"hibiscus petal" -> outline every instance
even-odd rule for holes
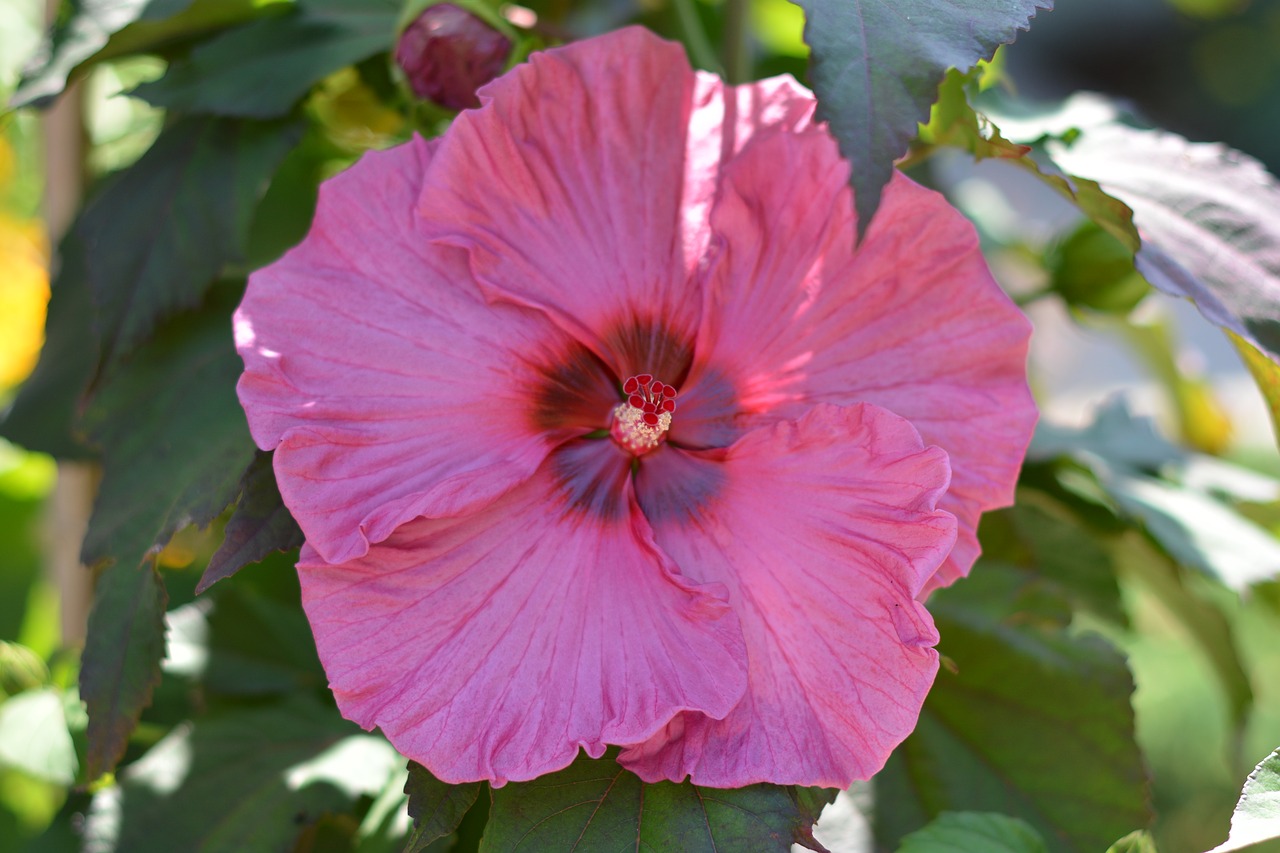
[[[972,226],[940,196],[895,173],[867,236],[854,254],[854,215],[846,167],[828,133],[818,129],[797,133],[758,134],[727,168],[725,183],[711,217],[722,251],[707,275],[697,358],[686,381],[670,440],[691,446],[724,445],[742,430],[778,419],[794,419],[814,403],[873,402],[909,419],[927,441],[947,450],[953,470],[952,486],[942,505],[960,519],[958,545],[931,586],[945,585],[968,571],[979,552],[975,531],[982,511],[1011,503],[1018,470],[1037,416],[1024,374],[1030,324],[997,285],[984,264]]]
[[[955,518],[934,507],[948,485],[947,455],[935,447],[925,448],[909,422],[873,405],[818,406],[797,421],[779,423],[749,432],[729,449],[691,453],[668,447],[642,462],[636,493],[660,546],[692,581],[724,583],[746,638],[749,668],[747,697],[722,721],[685,713],[648,742],[623,751],[620,761],[648,781],[691,777],[695,784],[732,788],[757,782],[845,787],[878,771],[894,747],[911,732],[937,669],[936,631],[916,596],[953,545]],[[696,507],[681,507],[668,483],[674,476],[702,495]]]
[[[379,726],[398,750],[447,782],[527,780],[568,765],[581,747],[597,758],[608,745],[646,740],[682,710],[723,718],[743,695],[746,683],[743,635],[721,587],[692,585],[654,544],[650,527],[636,506],[629,476],[629,458],[607,441],[575,442],[573,460],[557,466],[558,450],[533,478],[473,515],[457,519],[418,520],[405,525],[359,560],[334,566],[305,553],[299,566],[304,606],[341,712],[366,728]],[[611,492],[616,508],[605,507],[602,489]]]
[[[688,341],[696,327],[699,298],[691,295],[681,253],[681,201],[684,146],[695,80],[681,47],[634,27],[538,54],[480,90],[484,107],[462,113],[453,123],[428,174],[419,205],[433,238],[469,249],[474,272],[489,298],[542,307],[564,328],[592,347],[623,376],[647,371],[673,380],[672,367],[640,362],[622,338],[636,321],[645,326],[660,318],[668,334]]]
[[[463,252],[428,244],[413,210],[432,147],[418,139],[392,150],[370,154],[322,187],[314,223],[306,239],[278,262],[252,275],[235,320],[238,348],[246,364],[238,389],[254,439],[262,449],[275,449],[275,468],[283,498],[318,553],[335,563],[358,556],[406,520],[422,515],[450,516],[485,504],[530,475],[563,434],[538,407],[555,406],[559,386],[568,381],[575,386],[560,398],[596,404],[599,423],[579,425],[579,432],[601,427],[616,395],[603,368],[591,368],[592,357],[574,361],[574,344],[539,312],[511,305],[487,305],[471,283]]]
[[[704,260],[711,241],[710,210],[719,190],[723,170],[757,133],[773,130],[797,131],[811,126],[816,103],[814,96],[789,75],[729,87],[717,75],[697,71],[693,110],[689,122],[684,185],[682,234],[685,242],[686,268],[692,275]]]

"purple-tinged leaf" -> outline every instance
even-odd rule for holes
[[[196,594],[202,593],[216,582],[234,574],[246,565],[259,562],[273,552],[290,550],[300,547],[303,542],[303,533],[283,503],[275,482],[270,453],[259,452],[241,477],[239,501],[226,526],[223,542],[210,560],[196,588]]]
[[[1086,129],[1072,144],[1052,143],[1049,148],[1056,163],[1069,173],[1096,181],[1108,193],[1131,207],[1142,244],[1134,260],[1138,269],[1154,286],[1168,293],[1192,299],[1207,318],[1251,343],[1274,361],[1280,359],[1280,193],[1280,183],[1255,159],[1218,144],[1193,143],[1173,134],[1112,124]]]
[[[112,769],[122,756],[143,709],[150,704],[153,690],[161,679],[161,664],[165,651],[165,609],[168,598],[163,583],[151,559],[135,561],[118,561],[107,567],[97,579],[94,604],[90,614],[80,673],[80,693],[88,708],[87,746],[85,780],[92,781]]]
[[[990,59],[999,45],[1013,41],[1018,31],[1027,28],[1036,11],[1053,7],[1050,0],[793,0],[806,11],[804,38],[812,50],[809,79],[819,99],[818,117],[828,122],[844,156],[851,162],[859,235],[864,234],[879,204],[882,189],[892,175],[893,161],[904,154],[920,123],[926,120],[948,68],[969,69],[982,59]]]

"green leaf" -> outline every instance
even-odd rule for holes
[[[859,233],[864,235],[879,204],[882,189],[890,178],[894,160],[905,153],[919,123],[925,121],[948,67],[969,70],[979,59],[990,59],[998,45],[1012,41],[1038,9],[1051,9],[1052,0],[900,0],[891,4],[878,0],[795,0],[806,12],[804,40],[812,48],[809,79],[818,97],[818,118],[828,122],[844,156],[850,161]]]
[[[1246,781],[1231,820],[1231,830],[1227,841],[1215,848],[1211,853],[1225,853],[1245,848],[1264,841],[1280,838],[1280,748],[1258,764]]]
[[[1091,220],[1086,220],[1064,240],[1051,247],[1046,253],[1045,264],[1051,278],[1051,286],[1068,305],[1126,316],[1150,291],[1148,284],[1135,270],[1132,250],[1123,242]]]
[[[1037,427],[1027,458],[1034,461],[1070,455],[1088,469],[1111,503],[1132,521],[1141,522],[1148,534],[1177,562],[1197,569],[1238,591],[1276,576],[1280,568],[1280,540],[1217,497],[1219,492],[1243,491],[1245,499],[1256,499],[1258,475],[1233,476],[1229,464],[1217,461],[1206,465],[1205,458],[1178,448],[1160,436],[1149,419],[1132,417],[1121,399],[1102,406],[1093,423],[1080,430],[1043,423]],[[1151,475],[1158,471],[1183,472],[1183,484]]]
[[[1136,830],[1121,838],[1108,848],[1106,853],[1158,853],[1155,843],[1149,832],[1145,830]]]
[[[946,811],[995,811],[1027,821],[1055,851],[1098,851],[1124,832],[1148,823],[1146,778],[1136,741],[1130,698],[1134,686],[1122,656],[1098,636],[1074,634],[1054,618],[1063,604],[1043,597],[1025,597],[1008,577],[1018,571],[982,561],[969,578],[934,594],[929,603],[943,641],[938,649],[956,664],[958,671],[943,669],[927,699],[916,730],[897,750],[876,779],[876,836],[887,847]]]
[[[296,578],[289,561],[279,560],[254,573],[254,581],[268,574],[284,575],[292,589],[291,597],[284,599],[265,594],[252,584],[240,583],[219,588],[212,614],[208,618],[208,659],[202,678],[202,687],[210,695],[255,697],[294,694],[301,691],[324,690],[327,680],[318,658],[310,628],[299,602]]]
[[[1235,745],[1241,742],[1254,701],[1253,689],[1231,623],[1218,604],[1208,597],[1197,593],[1195,587],[1179,568],[1163,555],[1154,551],[1146,540],[1126,540],[1128,552],[1119,561],[1128,576],[1136,580],[1173,616],[1203,653],[1221,683],[1230,712]]]
[[[408,765],[408,777],[403,790],[408,798],[408,812],[413,822],[413,831],[404,853],[421,853],[429,844],[454,832],[469,809],[475,804],[482,786],[479,782],[457,785],[450,785],[437,779],[419,763],[410,761]]]
[[[228,305],[177,318],[105,380],[85,413],[85,427],[103,454],[103,477],[83,548],[83,559],[90,564],[111,558],[130,567],[137,566],[152,548],[165,545],[175,531],[190,524],[207,525],[237,494],[240,474],[253,459],[253,445],[233,388],[242,368],[232,344]]]
[[[1089,128],[1070,143],[1050,143],[1050,151],[1056,163],[1069,173],[1097,181],[1105,191],[1129,205],[1143,243],[1135,259],[1138,270],[1158,289],[1193,300],[1206,318],[1244,338],[1276,361],[1280,356],[1280,228],[1273,211],[1280,207],[1280,185],[1257,160],[1221,145],[1192,143],[1174,134],[1111,124]]]
[[[687,782],[647,784],[608,757],[596,760],[581,757],[564,770],[527,782],[509,784],[492,792],[492,809],[481,847],[482,853],[509,853],[513,851],[568,850],[586,851],[630,849],[678,850],[684,853],[789,852],[793,842],[807,840],[817,816],[811,808],[815,800],[810,793],[801,798],[794,789],[764,784],[729,790],[697,787]]]
[[[274,0],[105,0],[68,0],[50,33],[28,65],[10,103],[11,108],[26,106],[48,107],[67,86],[71,77],[95,62],[134,53],[155,52],[168,44],[251,17]]]
[[[162,79],[139,86],[131,93],[157,106],[184,111],[266,119],[283,115],[321,78],[389,48],[394,41],[400,3],[382,0],[303,0],[291,14],[262,19],[224,33],[194,48],[188,59],[173,63]]]
[[[243,259],[253,212],[277,166],[300,137],[301,125],[290,121],[263,123],[200,117],[184,118],[166,128],[144,157],[112,180],[89,204],[75,227],[91,262],[85,269],[97,314],[96,324],[102,351],[101,364],[107,365],[145,340],[161,319],[198,305],[214,279],[230,264]]]
[[[69,786],[75,781],[79,765],[65,712],[63,692],[55,687],[26,692],[0,703],[0,767],[17,768],[34,777],[56,785]]]
[[[85,833],[102,849],[143,853],[199,850],[203,853],[240,853],[251,850],[290,850],[299,830],[327,812],[348,810],[360,796],[377,794],[391,775],[397,772],[401,759],[383,738],[360,732],[356,726],[341,719],[336,711],[302,695],[286,703],[231,711],[178,727],[120,775],[120,785],[96,795]]]
[[[897,853],[962,853],[981,850],[985,853],[1047,853],[1045,842],[1035,830],[1024,821],[1001,814],[977,812],[944,812],[926,826],[904,837]]]
[[[96,349],[92,322],[93,310],[87,280],[87,261],[83,245],[73,229],[61,242],[58,252],[59,269],[52,283],[45,330],[45,340],[35,369],[20,387],[12,406],[0,424],[0,436],[29,450],[47,453],[59,459],[87,459],[96,455],[74,431],[85,391],[94,373]]]
[[[968,90],[978,84],[973,78],[981,73],[978,69],[965,74],[953,69],[948,72],[938,91],[938,98],[931,108],[928,123],[919,128],[918,139],[924,145],[946,145],[967,151],[977,160],[994,158],[1019,160],[1032,150],[1027,146],[1011,142],[1003,138],[995,126],[970,105]]]
[[[1245,340],[1228,329],[1226,333],[1236,348],[1262,394],[1267,406],[1275,435],[1280,439],[1280,365],[1263,354]]]
[[[123,755],[129,737],[160,680],[165,648],[165,608],[168,598],[164,584],[150,559],[146,561],[117,561],[106,568],[97,579],[94,602],[89,618],[80,674],[80,693],[89,710],[86,779],[91,781],[111,770]]]
[[[232,575],[247,565],[259,562],[273,552],[294,550],[303,544],[303,534],[283,503],[276,485],[270,453],[258,452],[240,480],[238,503],[226,526],[222,544],[211,558],[196,588],[197,595],[216,582]]]

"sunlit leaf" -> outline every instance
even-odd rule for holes
[[[944,812],[926,826],[904,837],[896,853],[958,853],[962,851],[982,851],[986,853],[1047,853],[1048,849],[1039,834],[1024,821],[1001,814],[977,812]]]
[[[46,107],[66,88],[71,77],[93,62],[134,53],[153,52],[168,43],[252,17],[275,0],[71,0],[34,57],[30,60],[10,103],[11,107],[29,106]]]
[[[695,787],[687,782],[647,784],[608,757],[596,760],[581,757],[567,768],[529,782],[511,783],[493,791],[492,809],[481,847],[482,853],[505,853],[518,850],[603,850],[632,849],[677,850],[687,853],[739,850],[789,852],[794,841],[810,841],[810,830],[817,817],[814,797],[798,795],[795,789],[761,784],[730,790]]]
[[[940,671],[915,731],[897,750],[876,780],[876,838],[887,848],[946,811],[995,811],[1027,821],[1054,851],[1098,851],[1125,832],[1149,822],[1144,768],[1136,742],[1130,698],[1134,686],[1122,655],[1098,636],[1075,634],[1057,623],[1055,615],[1061,604],[1049,598],[1022,596],[1022,587],[1008,582],[1017,571],[980,561],[969,578],[936,593],[928,601],[942,638],[939,648],[958,668]]]
[[[223,543],[211,558],[196,588],[198,594],[218,581],[232,575],[244,566],[258,562],[275,551],[287,551],[300,547],[303,541],[302,532],[282,502],[275,480],[270,454],[259,452],[241,478],[239,500],[225,530]]]
[[[179,727],[121,774],[118,787],[102,791],[95,799],[85,832],[95,849],[135,853],[170,853],[197,849],[206,853],[240,853],[251,850],[290,850],[299,831],[327,812],[347,810],[360,796],[377,794],[402,760],[382,738],[366,734],[314,699],[300,695],[285,703],[230,711]]]
[[[5,700],[0,706],[0,768],[7,767],[19,769],[38,779],[61,785],[70,785],[76,780],[78,762],[65,714],[63,692],[53,687],[23,693]]]
[[[260,123],[202,117],[184,118],[166,128],[151,149],[91,201],[75,226],[85,251],[85,270],[96,311],[95,321],[105,366],[146,339],[161,319],[199,304],[211,284],[229,263],[243,260],[253,212],[277,166],[300,137],[300,125],[294,122]]]
[[[979,59],[990,59],[998,45],[1013,41],[1018,31],[1026,28],[1037,10],[1052,8],[1052,0],[898,0],[892,4],[876,0],[795,0],[806,12],[804,39],[811,48],[809,79],[819,99],[818,116],[829,124],[843,154],[851,163],[859,232],[864,234],[879,204],[881,192],[890,177],[894,160],[904,154],[920,123],[926,121],[947,68],[970,69]]]
[[[1158,853],[1154,840],[1147,830],[1137,830],[1128,834],[1114,843],[1107,849],[1106,853]]]
[[[928,123],[920,127],[918,135],[920,142],[929,145],[946,145],[966,150],[977,160],[994,158],[1019,160],[1030,152],[1030,147],[1005,140],[997,128],[974,110],[969,101],[968,88],[978,84],[971,78],[980,73],[976,70],[965,74],[953,69],[948,72],[938,91],[938,98],[931,108]]]
[[[1280,439],[1280,365],[1266,356],[1244,339],[1228,330],[1227,334],[1236,348],[1262,394],[1267,405],[1275,435]]]
[[[401,4],[389,0],[301,0],[298,9],[285,15],[266,18],[219,35],[195,48],[187,59],[174,63],[162,79],[139,86],[132,94],[158,106],[190,112],[205,112],[219,115],[264,118],[284,115],[320,78],[391,47]]]
[[[481,784],[477,782],[458,785],[450,785],[437,779],[418,763],[410,761],[408,765],[408,778],[403,789],[408,798],[408,812],[413,822],[413,831],[404,853],[420,853],[432,842],[449,835],[455,831],[465,815],[475,802],[481,790]]]
[[[1264,841],[1280,838],[1280,748],[1258,764],[1245,783],[1241,796],[1231,819],[1231,830],[1227,841],[1215,848],[1211,853],[1225,853],[1246,848]]]
[[[1068,173],[1095,180],[1109,193],[1130,206],[1144,245],[1135,258],[1138,269],[1153,285],[1169,293],[1192,299],[1207,318],[1242,337],[1274,359],[1280,358],[1280,223],[1274,213],[1280,206],[1280,185],[1257,160],[1221,145],[1193,143],[1173,134],[1111,124],[1088,129],[1070,144],[1050,144],[1053,159]]]

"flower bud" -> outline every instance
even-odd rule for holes
[[[454,4],[439,3],[424,10],[401,34],[396,47],[395,56],[415,95],[453,110],[479,106],[476,89],[500,74],[505,66],[513,44],[508,38],[481,18]]]

